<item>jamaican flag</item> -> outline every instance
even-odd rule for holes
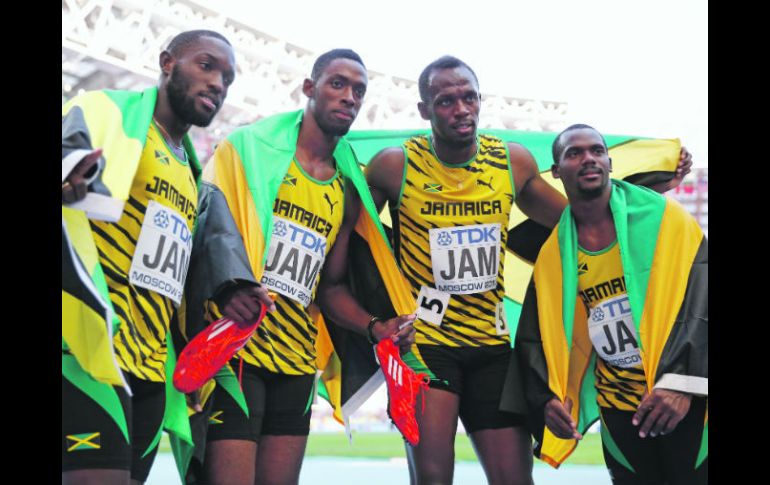
[[[129,441],[126,419],[113,385],[123,386],[130,392],[116,361],[112,344],[113,333],[119,323],[111,304],[107,286],[89,224],[88,217],[111,221],[119,220],[137,170],[157,99],[157,87],[140,92],[103,90],[85,93],[71,100],[62,107],[62,181],[81,158],[95,148],[101,148],[104,166],[97,180],[89,186],[89,192],[85,200],[62,208],[62,375],[101,405],[117,424]],[[176,451],[192,444],[184,396],[172,387],[171,378],[176,359],[169,333],[166,369],[166,408],[162,427],[171,434]],[[195,176],[199,178],[201,169],[189,137],[185,136],[184,142]],[[162,432],[160,428],[151,448],[159,441]],[[177,462],[181,470],[188,465]]]
[[[615,225],[633,321],[640,343],[640,350],[648,392],[657,386],[708,396],[708,303],[708,243],[696,221],[679,204],[648,189],[613,179],[610,207]],[[595,354],[588,334],[586,309],[578,297],[577,234],[574,220],[568,207],[541,250],[534,268],[534,277],[528,288],[516,339],[516,347],[524,368],[526,395],[532,417],[532,431],[536,441],[535,455],[557,468],[577,446],[577,441],[556,438],[543,424],[543,405],[554,396],[562,400],[569,396],[573,402],[572,416],[582,434],[599,418],[594,381]],[[605,445],[619,462],[628,464],[612,439],[611,432],[603,427],[602,435]],[[708,429],[706,420],[696,467],[708,456]],[[513,383],[508,382],[504,391],[502,409],[512,397]]]
[[[680,140],[654,139],[617,135],[605,136],[613,163],[613,176],[636,184],[649,185],[672,180],[679,160]],[[509,233],[505,265],[505,294],[504,303],[507,322],[510,328],[511,335],[515,335],[527,284],[531,277],[533,264],[541,246],[552,230],[529,220],[515,204],[512,208],[508,227]],[[479,131],[484,134],[498,137],[507,142],[515,142],[521,144],[533,154],[542,177],[559,192],[565,194],[562,184],[551,176],[550,169],[552,164],[551,145],[557,133],[491,129]],[[365,164],[378,152],[384,148],[402,145],[410,137],[420,135],[430,135],[430,130],[371,130],[351,131],[347,136],[359,159]],[[388,229],[391,224],[389,210],[383,210],[381,214],[382,221]]]

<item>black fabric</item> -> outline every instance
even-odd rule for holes
[[[708,378],[708,242],[704,236],[695,257],[688,279],[685,295],[659,363],[656,380],[658,380],[667,373]]]
[[[193,238],[193,246],[185,288],[185,308],[184,335],[189,339],[204,329],[208,324],[205,318],[205,307],[206,301],[213,298],[219,290],[237,281],[257,284],[256,278],[251,271],[243,241],[222,192],[210,183],[202,182],[199,187],[198,216]]]
[[[506,244],[506,248],[529,263],[534,264],[541,248],[549,236],[552,230],[530,219],[528,219],[509,230]]]
[[[648,187],[669,181],[673,179],[675,175],[675,172],[661,171],[652,171],[633,174],[626,177],[623,180],[630,183],[641,186]]]
[[[526,417],[522,414],[500,410],[499,405],[505,377],[513,353],[509,345],[474,347],[451,347],[432,345],[418,345],[419,352],[425,364],[436,377],[429,385],[433,388],[446,390],[460,396],[459,415],[467,432],[473,432],[486,429],[498,429],[523,425]]]
[[[633,412],[600,407],[603,421],[616,444],[633,468],[633,472],[615,460],[604,446],[603,452],[614,485],[705,485],[708,481],[708,458],[696,469],[695,464],[702,436],[706,404],[705,399],[693,398],[689,412],[670,434],[644,438],[638,437],[639,427],[632,425]]]
[[[142,457],[157,434],[162,422],[165,408],[165,384],[142,380],[128,373],[128,380],[133,394],[130,398],[123,388],[115,387],[125,413],[132,444],[127,443],[121,431],[105,410],[62,376],[62,471],[89,469],[112,469],[131,470],[131,478],[144,482],[147,478],[157,452],[157,445],[147,456]],[[98,443],[100,449],[67,450],[74,442],[66,436],[99,432]]]
[[[394,317],[396,313],[388,296],[386,288],[377,268],[367,242],[354,231],[350,237],[347,283],[352,295],[367,312],[384,320]],[[328,316],[324,315],[327,326],[334,348],[342,363],[342,377],[341,402],[344,403],[380,369],[375,359],[373,348],[365,336],[348,330],[335,324]]]
[[[276,374],[243,362],[243,371],[241,377],[242,390],[249,410],[248,418],[238,404],[222,386],[217,386],[214,391],[206,441],[230,439],[245,440],[259,442],[261,435],[282,435],[305,436],[309,434],[311,412],[308,405],[315,381],[315,374],[295,375]],[[239,374],[240,361],[234,358],[229,365]]]

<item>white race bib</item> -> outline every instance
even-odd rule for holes
[[[641,360],[636,332],[627,295],[623,294],[604,301],[591,310],[588,321],[589,334],[594,348],[599,356],[609,364],[617,367],[626,368],[637,367],[641,364]]]
[[[496,305],[495,314],[495,319],[496,335],[506,335],[510,334],[510,331],[507,322],[504,305],[504,302],[501,302]]]
[[[325,237],[295,222],[273,215],[273,231],[266,264],[261,283],[272,290],[294,300],[307,307],[311,302],[318,275],[323,265],[325,258],[327,241]]]
[[[189,263],[192,244],[192,236],[187,224],[187,219],[175,210],[167,207],[151,199],[146,211],[129,272],[130,283],[135,286],[145,288],[170,298],[176,306],[180,304]]]
[[[448,307],[450,297],[449,293],[443,292],[423,285],[421,288],[417,298],[417,308],[416,317],[437,326],[440,326],[444,315]]]
[[[452,294],[471,294],[483,292],[496,288],[501,246],[500,223],[429,229],[429,234],[432,264],[435,287],[439,290]]]

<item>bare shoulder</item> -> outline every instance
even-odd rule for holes
[[[398,197],[400,192],[405,162],[404,150],[400,147],[388,147],[377,153],[368,164],[365,171],[367,182],[372,190],[381,192],[391,201],[395,201]]]
[[[394,173],[401,175],[405,161],[404,153],[402,147],[389,147],[383,149],[374,156],[367,166],[367,174],[371,172],[378,174],[385,173],[383,174],[390,175]]]
[[[530,180],[539,176],[539,172],[537,164],[533,156],[529,150],[521,144],[513,142],[507,143],[511,168],[516,186],[516,192],[519,193],[528,184]]]
[[[533,169],[537,170],[537,164],[531,152],[527,148],[520,144],[515,142],[508,142],[507,145],[512,168],[517,169]]]

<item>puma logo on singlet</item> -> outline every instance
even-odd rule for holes
[[[490,177],[490,179],[488,182],[484,182],[482,179],[478,179],[477,181],[477,185],[481,185],[486,186],[491,190],[493,191],[495,190],[492,186],[491,184],[493,179],[493,177]]]
[[[339,203],[339,201],[332,203],[332,202],[327,192],[324,195],[324,198],[330,206],[331,213],[333,214],[334,208],[335,205]]]

